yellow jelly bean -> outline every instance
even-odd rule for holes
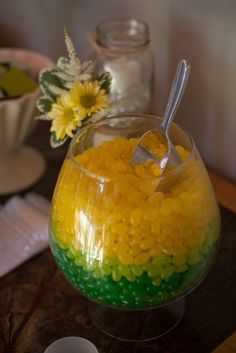
[[[133,258],[130,254],[124,253],[119,253],[118,256],[119,259],[122,264],[127,265],[131,265],[133,262]]]
[[[111,224],[116,223],[122,220],[122,214],[120,212],[116,212],[114,213],[113,213],[108,217],[106,221],[110,224],[111,222]]]
[[[117,223],[112,226],[112,231],[117,234],[123,234],[127,233],[128,228],[126,224],[124,223]]]
[[[160,255],[163,249],[163,246],[161,244],[157,244],[155,245],[149,249],[150,258],[151,257],[155,257]]]
[[[140,265],[145,263],[149,260],[149,256],[150,257],[148,252],[142,251],[144,252],[142,252],[137,256],[134,258],[134,262],[136,265]]]
[[[115,244],[114,247],[114,248],[118,254],[122,254],[127,253],[129,249],[129,245],[127,243],[123,242],[119,242]]]
[[[174,247],[172,252],[174,256],[179,257],[184,256],[186,254],[187,250],[187,248],[183,245],[179,245]]]
[[[142,213],[140,209],[139,208],[135,208],[137,209],[134,209],[131,213],[130,221],[133,225],[138,226],[140,224],[142,216]]]
[[[160,223],[156,220],[157,221],[153,221],[153,223],[151,225],[151,231],[154,235],[158,235],[160,233],[161,227]]]
[[[146,250],[151,248],[156,242],[156,240],[154,236],[151,237],[151,236],[144,238],[144,241],[143,239],[140,245],[141,249]]]
[[[135,173],[138,177],[145,178],[146,178],[146,172],[144,166],[140,164],[139,164],[134,167]]]
[[[140,243],[136,244],[134,244],[130,246],[128,253],[132,256],[134,257],[139,256],[137,255],[141,252]]]

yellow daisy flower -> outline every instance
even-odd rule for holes
[[[58,96],[56,103],[53,103],[52,108],[48,115],[52,120],[52,125],[50,131],[55,133],[57,140],[63,140],[66,136],[73,137],[72,131],[76,129],[76,127],[81,125],[81,118],[79,114],[73,109],[73,104],[70,93],[67,93],[59,97]]]
[[[86,116],[90,117],[94,113],[102,110],[103,109],[107,108],[108,104],[108,97],[104,89],[102,89],[97,81],[86,81],[84,82],[78,82],[74,88],[70,92],[74,107],[78,112],[81,117],[85,118]]]

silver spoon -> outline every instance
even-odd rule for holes
[[[182,98],[186,87],[190,70],[190,65],[187,60],[181,60],[178,64],[174,80],[172,86],[168,102],[163,121],[158,128],[150,130],[143,134],[139,140],[134,151],[132,158],[132,163],[137,164],[146,162],[150,160],[154,160],[160,167],[163,172],[168,163],[169,166],[174,166],[178,165],[181,161],[180,157],[170,139],[168,133],[168,129],[173,119]],[[155,156],[145,145],[144,141],[147,141],[151,136],[151,134],[155,134],[161,140],[165,142],[168,147],[167,153],[160,159]]]

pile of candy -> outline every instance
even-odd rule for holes
[[[130,308],[151,307],[170,302],[194,286],[207,270],[215,252],[219,230],[219,216],[214,194],[209,183],[207,174],[201,162],[181,146],[175,146],[183,162],[177,169],[168,170],[163,177],[157,164],[150,162],[133,166],[130,162],[137,139],[126,139],[119,137],[111,141],[105,142],[99,146],[90,148],[72,160],[66,158],[59,178],[53,200],[51,216],[51,244],[59,266],[70,282],[88,297],[104,304]],[[168,182],[168,190],[163,191],[158,185],[163,178]],[[161,153],[165,153],[165,147],[160,146]]]

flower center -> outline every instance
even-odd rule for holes
[[[82,105],[86,108],[90,108],[95,104],[96,100],[96,96],[94,95],[84,94],[86,95],[82,95],[80,99],[81,105]]]
[[[72,120],[74,116],[74,112],[70,107],[68,110],[67,108],[64,112],[64,118],[67,120]]]

